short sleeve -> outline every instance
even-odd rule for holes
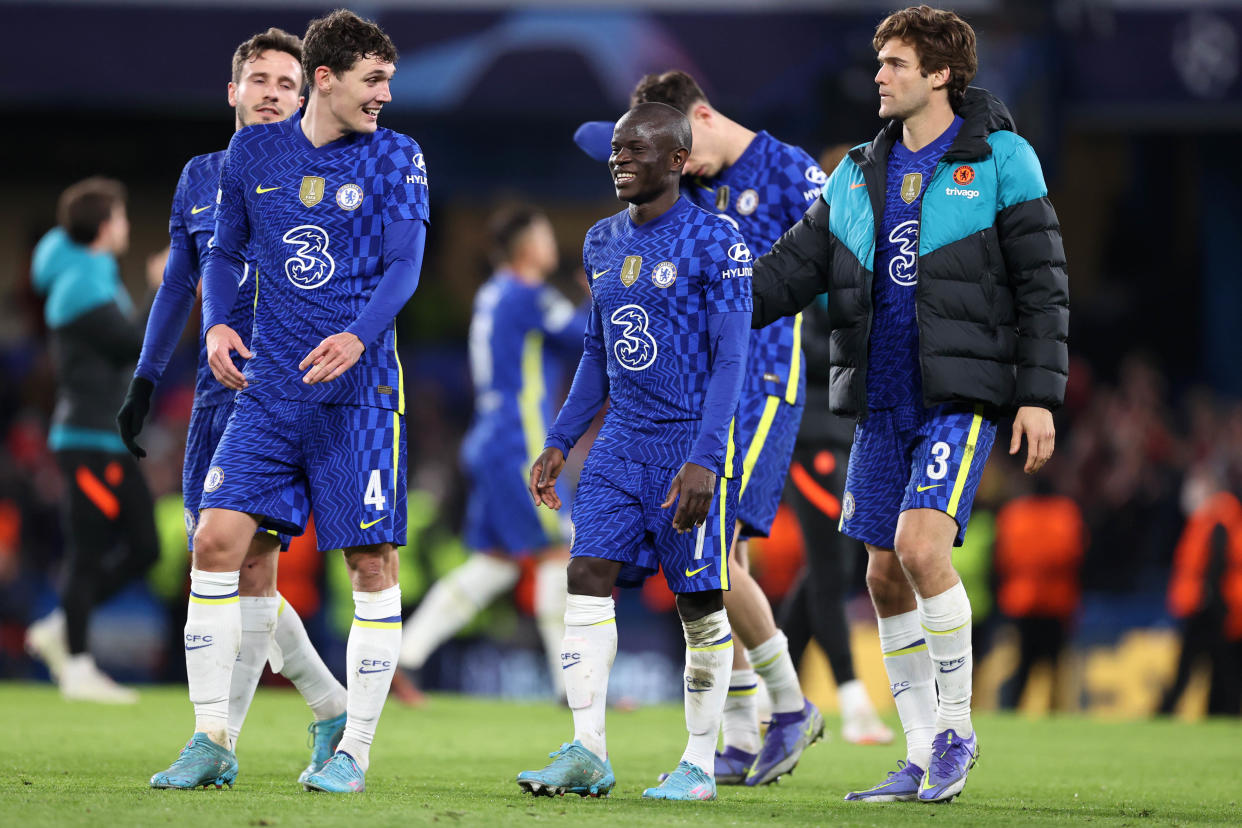
[[[393,133],[381,166],[384,178],[384,201],[382,214],[385,226],[397,221],[414,220],[429,222],[429,195],[427,170],[424,156],[417,142],[405,135]]]

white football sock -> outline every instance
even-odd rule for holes
[[[970,714],[972,690],[973,664],[971,608],[965,588],[960,582],[938,595],[923,599],[919,606],[919,616],[926,640],[938,690],[939,704],[935,728],[937,733],[952,728],[959,736],[968,737],[973,731]]]
[[[613,598],[569,594],[566,600],[565,631],[560,658],[567,700],[573,716],[576,740],[602,760],[607,758],[605,721],[608,678],[617,650],[617,633]]]
[[[534,598],[534,611],[537,625],[548,663],[554,696],[564,698],[564,684],[561,666],[561,645],[564,638],[567,589],[567,561],[563,558],[541,561],[535,569]]]
[[[401,642],[401,593],[399,585],[377,592],[354,592],[355,616],[347,641],[348,694],[346,728],[338,748],[352,756],[364,772],[369,768],[369,752],[383,707],[388,694]]]
[[[279,598],[243,596],[239,600],[241,627],[241,640],[239,653],[231,676],[228,731],[231,742],[235,747],[267,660],[275,630]]]
[[[400,667],[413,670],[420,669],[435,650],[460,630],[499,595],[513,588],[520,575],[520,567],[512,561],[476,552],[462,564],[435,582],[406,624],[400,648]]]
[[[762,744],[760,733],[757,705],[758,676],[753,669],[734,669],[731,673],[727,695],[723,711],[723,743],[725,748],[733,747],[751,754],[758,754]]]
[[[241,646],[241,618],[238,589],[240,571],[210,572],[191,569],[191,590],[184,633],[184,640],[189,696],[195,710],[195,731],[204,733],[214,742],[226,748],[231,748],[228,732],[231,675]]]
[[[771,638],[754,648],[747,650],[747,656],[755,672],[763,679],[771,698],[773,712],[778,713],[800,712],[803,708],[805,701],[797,674],[788,650],[788,643],[784,633],[779,630]]]
[[[879,636],[893,699],[906,736],[908,761],[926,770],[929,761],[936,720],[936,692],[932,662],[928,655],[925,637],[919,623],[918,610],[878,619]]]
[[[347,691],[327,667],[309,639],[298,612],[278,593],[279,605],[276,627],[275,640],[282,662],[279,672],[293,683],[312,711],[314,717],[318,722],[334,718],[346,711]]]
[[[721,609],[695,621],[682,622],[687,647],[684,679],[685,715],[689,739],[681,760],[697,766],[709,776],[714,778],[714,756],[729,685],[729,680],[733,658],[733,642],[726,611]]]

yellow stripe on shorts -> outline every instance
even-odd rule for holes
[[[977,404],[970,428],[962,462],[957,476],[947,510],[947,514],[951,517],[955,517],[962,493],[970,472],[971,465],[975,454],[978,435],[982,424],[982,406]]]

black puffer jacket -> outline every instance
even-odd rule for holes
[[[1058,220],[1049,200],[1039,163],[1030,145],[1013,131],[1013,120],[1002,103],[987,91],[971,87],[958,113],[965,120],[957,137],[936,168],[923,195],[916,300],[924,404],[979,402],[1006,409],[1029,405],[1055,409],[1062,403],[1068,372],[1068,276]],[[877,227],[884,207],[887,158],[894,142],[900,139],[902,125],[894,120],[871,143],[854,148],[832,174],[821,197],[754,267],[754,328],[804,309],[818,294],[827,292],[831,327],[831,408],[836,414],[865,416],[867,361],[873,306],[872,286]]]

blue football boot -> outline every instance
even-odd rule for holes
[[[199,732],[194,734],[168,769],[151,776],[150,787],[160,789],[191,789],[202,787],[214,786],[218,789],[227,786],[231,787],[238,773],[238,763],[234,752],[218,745],[209,739],[205,733]]]
[[[304,790],[334,793],[360,793],[365,791],[365,774],[351,755],[338,750],[319,771],[308,776],[303,783]]]
[[[641,796],[646,799],[653,799],[683,801],[700,801],[716,799],[716,781],[697,766],[682,760],[672,773],[668,774],[658,787],[646,789]]]
[[[968,773],[977,761],[979,750],[975,733],[964,740],[951,728],[937,734],[933,741],[931,760],[925,777],[918,791],[918,800],[925,802],[947,802],[959,795],[964,787]]]
[[[716,751],[714,765],[716,783],[720,785],[738,785],[743,784],[758,755],[749,753],[733,746],[727,746],[724,751]]]
[[[844,797],[844,801],[882,803],[912,801],[917,800],[920,785],[926,772],[917,765],[899,759],[897,769],[888,773],[886,780],[866,790],[850,792]]]
[[[318,773],[334,754],[345,730],[347,714],[343,712],[339,716],[326,720],[313,722],[308,726],[309,740],[312,751],[309,764],[300,774],[297,781],[301,785],[313,774]]]
[[[803,710],[790,713],[774,713],[760,752],[753,765],[749,770],[745,780],[746,786],[756,786],[774,782],[783,774],[792,772],[805,749],[821,739],[824,733],[824,721],[816,706],[805,699]]]
[[[549,754],[553,761],[541,770],[520,772],[517,777],[517,783],[522,790],[536,796],[562,796],[567,793],[596,797],[607,796],[617,782],[609,760],[602,760],[576,740],[571,743],[563,743],[559,749]]]

